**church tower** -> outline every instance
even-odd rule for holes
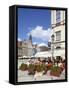
[[[32,44],[32,35],[30,33],[29,38],[29,42],[30,40]]]

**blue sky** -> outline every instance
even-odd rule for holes
[[[51,11],[46,9],[47,10],[43,9],[45,10],[41,9],[30,9],[22,8],[18,8],[18,39],[23,40],[29,39],[28,38],[31,33],[32,37],[33,43],[42,44],[40,43],[47,44],[47,42],[48,42],[50,38],[50,34],[51,30],[50,28],[51,24]]]

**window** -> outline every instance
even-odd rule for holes
[[[57,46],[56,49],[61,49],[61,47],[59,46]]]
[[[61,39],[61,31],[57,31],[56,34],[56,41],[60,41]]]
[[[56,59],[59,60],[61,59],[61,56],[56,56]]]
[[[58,26],[60,23],[60,11],[58,9],[56,12],[56,22]]]

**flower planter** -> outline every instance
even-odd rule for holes
[[[43,65],[39,65],[41,64],[35,66],[35,70],[38,72],[42,72],[44,69]]]
[[[28,72],[29,75],[34,75],[35,73],[35,65],[33,64],[29,64],[28,69],[29,74]]]
[[[42,74],[46,74],[47,72],[47,66],[44,64],[35,64],[35,71],[39,72],[43,72],[41,71],[45,72]]]
[[[19,69],[23,71],[27,70],[27,64],[22,63]]]
[[[53,67],[53,64],[49,63],[51,64],[47,64],[46,66],[48,71],[49,70]]]
[[[51,76],[55,76],[59,77],[60,75],[60,73],[56,71],[56,72],[51,71],[50,74]]]
[[[55,76],[59,77],[62,71],[60,67],[53,67],[51,70],[50,74],[51,76]]]

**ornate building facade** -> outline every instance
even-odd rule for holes
[[[51,49],[53,53],[53,56],[57,56],[55,57],[59,56],[60,58],[60,56],[64,58],[65,58],[65,11],[61,10],[63,11],[59,10],[52,10],[51,13],[51,26],[52,30],[53,42],[51,42]],[[51,41],[52,41],[52,40],[51,39]]]
[[[48,47],[44,46],[38,46],[37,44],[33,44],[32,41],[32,36],[30,35],[28,40],[18,41],[18,57],[23,57],[27,56],[28,57],[35,56],[35,54],[39,52],[43,52],[44,50],[44,52],[49,50]]]
[[[32,40],[32,36],[30,35],[28,40],[18,41],[18,57],[28,56],[32,56],[33,54],[33,49]]]

